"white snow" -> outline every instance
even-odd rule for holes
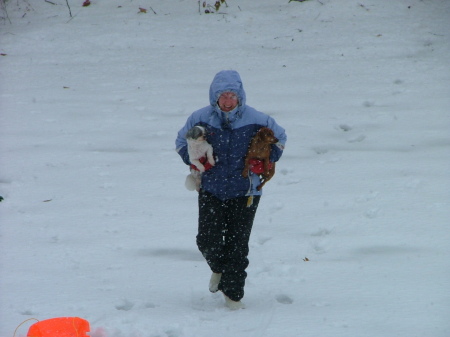
[[[9,0],[5,11],[0,10],[0,62],[0,194],[5,199],[0,204],[0,337],[10,337],[21,323],[30,318],[41,320],[75,315],[91,322],[91,337],[382,337],[450,337],[450,19],[449,0],[312,0],[303,2],[228,0],[221,14],[199,14],[197,0],[93,0],[90,7],[82,7],[83,0],[69,0],[72,20],[65,0]],[[288,143],[274,178],[266,186],[253,228],[244,310],[230,311],[224,307],[223,295],[208,292],[210,272],[195,244],[197,221],[196,193],[185,190],[184,181],[189,171],[174,150],[175,135],[191,112],[208,104],[209,85],[216,71],[235,68],[243,78],[248,104],[271,115],[287,129]],[[32,320],[18,328],[16,336],[25,336]]]

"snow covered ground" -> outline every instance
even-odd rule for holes
[[[10,337],[23,321],[76,315],[91,322],[91,337],[392,337],[450,337],[450,1],[444,0],[312,0],[303,2],[228,0],[221,14],[200,14],[197,0],[92,0],[90,7],[82,7],[83,0],[69,0],[72,18],[65,0],[10,0],[0,19],[0,194],[5,199],[0,204],[0,337]],[[196,247],[196,193],[185,190],[184,181],[188,171],[173,149],[176,133],[191,112],[208,104],[208,87],[215,73],[222,69],[237,69],[243,78],[248,104],[275,117],[287,129],[288,143],[276,175],[266,186],[253,229],[244,309],[233,313],[224,307],[222,295],[208,293],[209,269]],[[25,336],[32,320],[20,326],[15,336]]]

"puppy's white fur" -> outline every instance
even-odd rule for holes
[[[213,166],[215,165],[215,161],[213,157],[213,149],[211,145],[206,141],[205,132],[205,128],[201,126],[195,126],[191,129],[190,129],[186,135],[186,138],[188,146],[188,153],[191,164],[197,167],[198,171],[191,168],[191,173],[187,176],[185,185],[188,190],[199,190],[201,182],[201,173],[205,171],[204,165],[199,161],[202,157],[206,157],[208,162]]]

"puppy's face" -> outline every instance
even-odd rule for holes
[[[186,134],[186,139],[200,141],[204,141],[206,140],[205,133],[205,128],[201,126],[195,126],[189,130]]]
[[[275,144],[279,141],[274,135],[274,133],[270,128],[264,127],[258,131],[258,134],[261,140],[265,143],[271,144]]]

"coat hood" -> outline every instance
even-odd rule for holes
[[[244,107],[246,102],[246,97],[241,78],[238,72],[233,70],[224,70],[217,73],[214,78],[211,84],[210,89],[209,95],[210,99],[210,104],[214,107],[216,107],[219,96],[224,92],[235,92],[239,100],[238,107]]]

